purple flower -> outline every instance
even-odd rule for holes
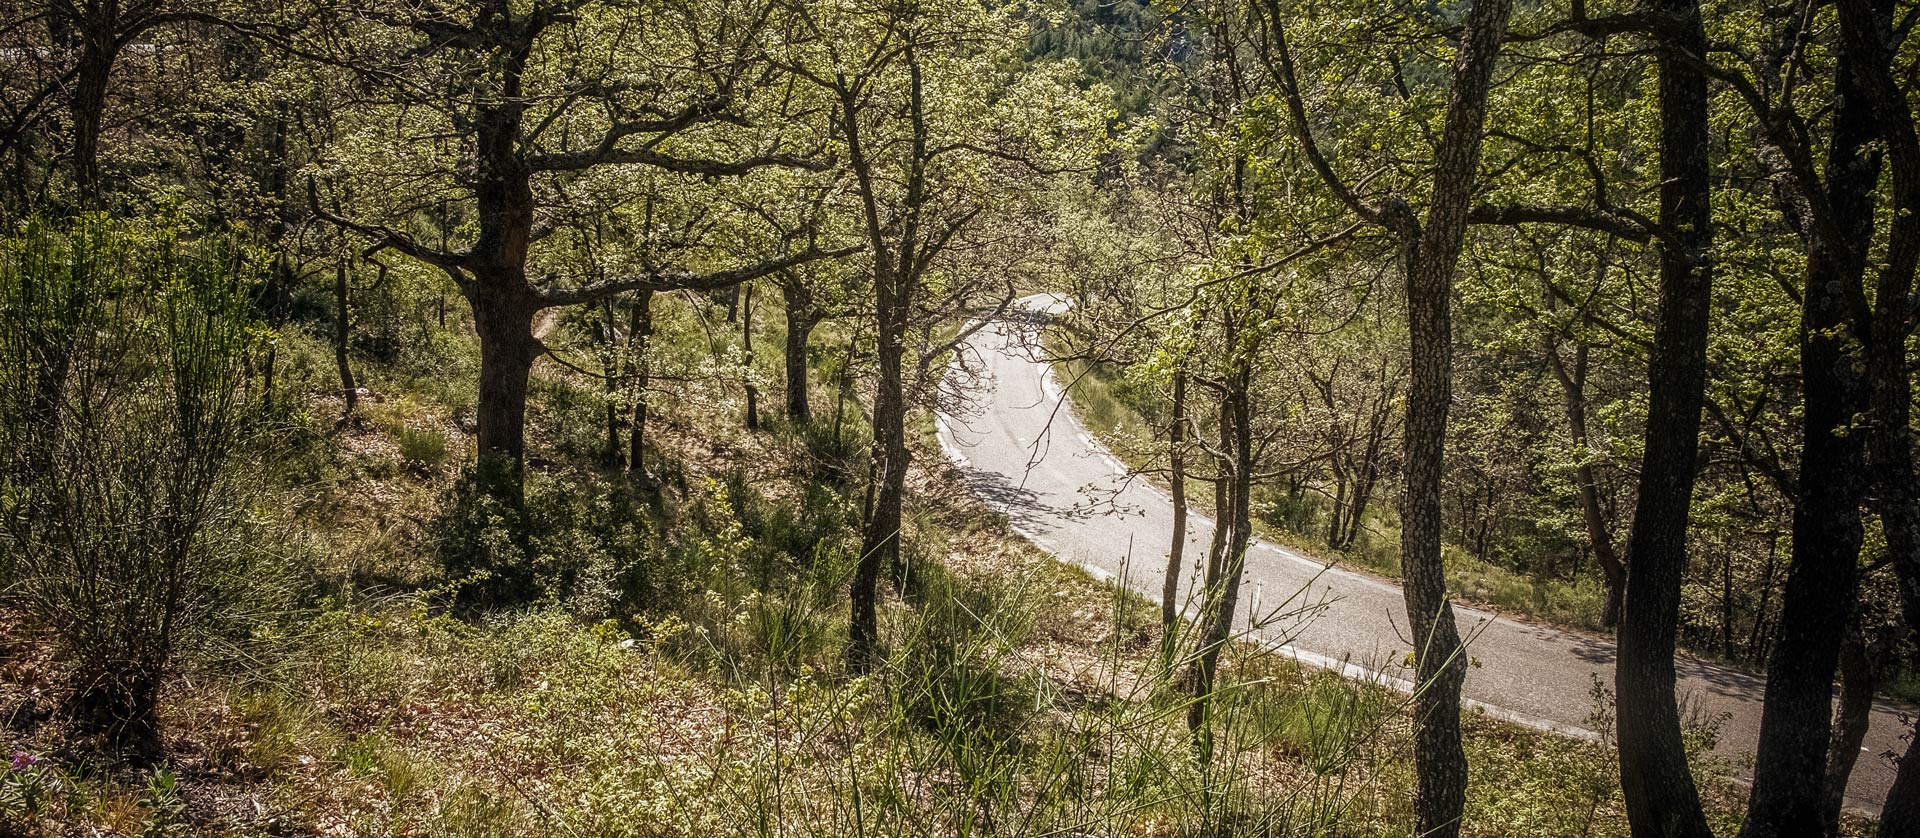
[[[31,767],[37,764],[37,759],[25,751],[17,750],[13,752],[11,759],[11,769],[17,771],[21,771]]]

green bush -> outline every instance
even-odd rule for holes
[[[1013,587],[962,584],[933,567],[920,574],[924,603],[887,668],[896,675],[891,687],[898,713],[933,736],[963,782],[989,797],[1011,792],[1020,764],[1019,756],[1039,701],[1032,682],[1008,670],[1033,618],[1033,606],[1022,601],[1022,591]]]
[[[458,604],[471,609],[510,608],[539,603],[561,604],[580,616],[601,617],[646,598],[652,584],[651,570],[642,557],[651,539],[652,528],[630,501],[622,484],[604,486],[582,478],[552,480],[534,476],[527,481],[527,500],[518,506],[497,488],[506,477],[497,461],[485,459],[458,479],[443,513],[429,528],[445,577],[456,585]]]
[[[1382,720],[1393,707],[1382,689],[1373,685],[1349,680],[1333,672],[1322,671],[1311,674],[1303,687],[1265,685],[1245,691],[1250,734],[1297,758],[1311,772],[1323,776],[1341,773],[1358,757],[1363,746],[1377,737]]]
[[[221,589],[242,578],[251,554],[220,534],[243,518],[236,462],[255,427],[245,360],[263,335],[251,318],[252,254],[224,236],[191,241],[169,228],[145,229],[93,215],[62,224],[34,221],[0,244],[0,547],[7,598],[51,631],[75,679],[71,709],[77,721],[142,749],[154,745],[156,701],[182,642],[224,600]]]
[[[410,427],[401,427],[396,436],[396,442],[403,456],[409,463],[426,468],[437,468],[445,461],[448,450],[448,442],[445,435],[436,430]]]

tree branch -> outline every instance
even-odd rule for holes
[[[438,267],[448,274],[464,293],[471,287],[472,281],[465,273],[470,260],[466,254],[445,251],[426,246],[387,226],[355,221],[324,209],[318,199],[317,186],[314,178],[308,177],[308,195],[312,213],[317,217],[344,229],[351,230],[375,240],[368,253],[384,249],[392,249],[417,260]]]
[[[1655,229],[1642,220],[1625,215],[1588,209],[1569,205],[1507,205],[1483,204],[1474,207],[1469,214],[1470,223],[1478,225],[1512,225],[1532,223],[1552,224],[1582,228],[1605,233],[1640,243],[1647,243],[1657,235]]]
[[[796,155],[772,153],[728,161],[699,158],[682,158],[645,149],[622,149],[602,147],[590,150],[533,155],[527,163],[532,171],[577,171],[603,165],[648,165],[668,171],[713,176],[738,176],[763,167],[778,166],[823,172],[834,165],[831,159],[820,160]]]
[[[645,276],[609,282],[583,288],[546,290],[538,293],[536,299],[542,308],[573,305],[594,301],[619,293],[638,290],[662,291],[681,290],[707,290],[724,287],[768,275],[816,260],[843,257],[866,250],[863,245],[827,250],[811,246],[803,252],[738,268],[702,274],[681,271],[655,272]]]

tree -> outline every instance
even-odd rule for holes
[[[378,94],[369,109],[388,112],[393,121],[372,117],[366,125],[398,125],[403,149],[420,133],[439,138],[386,161],[395,169],[364,191],[359,210],[314,212],[371,240],[374,249],[391,249],[444,271],[470,302],[482,350],[476,426],[483,471],[493,473],[503,493],[518,498],[523,457],[528,374],[541,348],[530,329],[536,311],[588,303],[621,293],[728,287],[810,261],[852,252],[813,245],[769,260],[703,271],[643,254],[639,271],[594,285],[557,287],[536,275],[540,247],[572,210],[558,186],[630,167],[713,178],[734,178],[770,168],[824,168],[826,161],[780,152],[782,125],[756,132],[756,120],[785,121],[778,104],[759,101],[769,86],[758,45],[771,8],[640,7],[592,0],[553,0],[520,7],[502,0],[476,0],[445,11],[395,3],[349,9],[324,5],[304,30],[261,29],[294,53],[343,70]],[[474,231],[464,247],[440,246],[408,229],[426,223],[397,189],[416,190],[423,179],[444,197],[459,197]],[[364,148],[333,148],[329,170],[346,168],[353,153],[383,153]],[[626,30],[664,33],[646,41],[621,36]],[[579,51],[589,41],[605,48]]]
[[[1270,0],[1262,7],[1293,137],[1328,189],[1363,221],[1386,229],[1399,243],[1405,279],[1411,368],[1401,502],[1403,585],[1417,657],[1415,765],[1417,774],[1416,832],[1425,835],[1457,835],[1464,804],[1467,766],[1459,731],[1460,693],[1467,666],[1448,597],[1442,561],[1440,493],[1448,408],[1451,397],[1451,304],[1453,276],[1468,228],[1486,118],[1485,108],[1512,5],[1502,0],[1475,4],[1470,11],[1453,68],[1441,138],[1433,150],[1429,206],[1423,222],[1398,194],[1372,203],[1362,200],[1332,168],[1314,139],[1287,45],[1284,18],[1276,2]]]
[[[1049,178],[1075,169],[1101,128],[1086,94],[1072,90],[1058,72],[1041,67],[1017,72],[1017,21],[1005,12],[939,2],[794,8],[803,47],[783,63],[826,97],[849,176],[841,212],[866,245],[872,295],[869,315],[876,347],[876,379],[871,410],[873,481],[864,515],[860,556],[852,581],[848,660],[857,669],[870,668],[879,654],[876,587],[883,568],[899,566],[906,478],[911,456],[906,437],[906,414],[933,379],[931,366],[993,318],[982,317],[953,337],[934,338],[941,316],[989,306],[997,314],[1012,303],[1011,244],[1035,233],[1023,210]]]
[[[1920,259],[1920,140],[1905,92],[1895,80],[1890,8],[1867,0],[1841,0],[1836,6],[1850,67],[1887,151],[1892,188],[1887,247],[1875,284],[1875,305],[1868,333],[1867,361],[1870,458],[1875,509],[1880,515],[1889,553],[1898,577],[1902,609],[1909,631],[1920,631],[1920,492],[1916,488],[1909,415],[1912,395],[1906,346],[1914,328],[1917,309],[1913,276]],[[1920,737],[1918,733],[1901,760],[1881,817],[1882,838],[1920,833]]]
[[[1799,136],[1779,129],[1770,132],[1770,145],[1784,152],[1789,201],[1784,213],[1802,228],[1807,248],[1798,343],[1804,400],[1800,425],[1801,446],[1792,525],[1792,569],[1782,596],[1781,630],[1772,646],[1754,784],[1741,834],[1748,836],[1803,835],[1824,831],[1821,787],[1807,778],[1821,776],[1828,759],[1832,686],[1856,593],[1859,550],[1863,536],[1861,506],[1866,488],[1864,437],[1851,427],[1866,405],[1859,352],[1870,325],[1860,314],[1865,305],[1864,273],[1873,232],[1874,187],[1881,161],[1867,150],[1874,131],[1865,92],[1845,50],[1832,70],[1837,98],[1823,180],[1812,172],[1812,155]],[[1761,112],[1763,120],[1778,124],[1794,119],[1790,99]]]

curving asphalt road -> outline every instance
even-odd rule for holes
[[[1172,530],[1172,501],[1144,479],[1127,477],[1127,469],[1088,433],[1069,407],[1039,348],[1039,316],[1065,307],[1064,298],[1039,294],[1019,302],[1031,316],[1015,315],[980,328],[956,356],[946,378],[967,406],[941,412],[938,423],[940,444],[974,491],[1033,543],[1103,579],[1122,578],[1128,587],[1157,602]],[[1285,547],[1256,541],[1246,559],[1240,627],[1308,663],[1407,690],[1409,671],[1398,663],[1411,648],[1401,590],[1392,582],[1334,566]],[[1484,713],[1536,728],[1589,739],[1599,738],[1585,726],[1594,705],[1590,693],[1596,677],[1611,686],[1615,649],[1611,638],[1555,629],[1456,605],[1456,616],[1474,662],[1464,688],[1470,704]],[[1744,779],[1757,741],[1764,682],[1761,678],[1683,656],[1678,663],[1683,708],[1693,718],[1728,716],[1716,752],[1739,767]],[[1876,815],[1895,774],[1887,753],[1902,749],[1900,710],[1879,704],[1848,791],[1848,810]],[[1213,523],[1205,515],[1191,515],[1186,557],[1203,556]],[[1179,584],[1183,601],[1190,601],[1194,568],[1188,568]]]

